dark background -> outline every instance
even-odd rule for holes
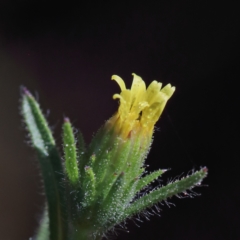
[[[88,143],[95,131],[116,111],[118,104],[112,100],[112,94],[119,92],[118,86],[109,80],[112,74],[120,75],[130,87],[132,71],[141,76],[148,84],[155,79],[165,84],[170,83],[176,86],[176,91],[157,125],[153,146],[147,161],[150,170],[162,168],[172,168],[162,179],[162,184],[166,183],[169,178],[206,165],[209,169],[209,177],[203,181],[204,186],[195,190],[202,195],[193,199],[180,199],[174,198],[169,201],[177,206],[168,208],[166,204],[161,205],[161,217],[153,216],[150,221],[138,222],[139,228],[132,221],[128,223],[130,233],[120,230],[116,239],[202,239],[207,240],[240,239],[239,220],[239,169],[237,165],[239,161],[239,134],[237,122],[237,113],[239,109],[238,85],[239,79],[239,10],[237,6],[228,2],[212,1],[148,1],[144,3],[119,1],[77,2],[71,1],[54,3],[50,1],[8,0],[0,2],[0,239],[5,240],[25,240],[32,236],[36,227],[44,199],[35,154],[26,144],[27,139],[19,112],[19,85],[25,85],[38,97],[52,127],[59,146],[61,146],[61,129],[62,117],[67,114],[72,120],[76,128],[81,129]]]

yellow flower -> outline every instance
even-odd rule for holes
[[[139,136],[141,135],[147,137],[148,139],[152,137],[154,126],[161,114],[168,100],[172,95],[176,88],[168,84],[161,89],[162,83],[154,81],[149,85],[147,89],[145,83],[140,76],[133,73],[133,81],[131,89],[127,89],[125,83],[122,78],[116,75],[112,75],[112,80],[115,80],[118,84],[120,86],[121,92],[120,94],[114,94],[112,98],[120,100],[120,105],[118,111],[107,123],[108,126],[112,127],[117,135],[123,139],[131,138],[135,136]]]

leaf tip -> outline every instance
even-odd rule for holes
[[[32,96],[30,92],[25,86],[22,86],[21,85],[20,90],[23,96],[24,95],[30,97]]]
[[[65,122],[63,123],[69,123],[70,121],[71,120],[67,117],[64,117],[63,121]]]

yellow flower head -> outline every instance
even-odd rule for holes
[[[127,89],[125,83],[122,78],[116,75],[112,75],[112,80],[115,80],[118,84],[120,86],[121,92],[120,94],[114,94],[112,98],[120,100],[120,105],[117,113],[113,117],[109,119],[108,124],[114,128],[114,130],[118,136],[124,139],[134,136],[142,135],[148,138],[151,138],[155,124],[159,118],[168,100],[172,95],[176,88],[168,84],[161,89],[162,83],[154,81],[149,85],[147,89],[145,83],[142,78],[135,74],[131,74],[133,75],[133,81],[131,89]]]

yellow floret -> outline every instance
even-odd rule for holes
[[[121,90],[121,94],[114,94],[112,98],[120,100],[120,105],[118,111],[108,122],[112,127],[119,137],[125,139],[131,136],[142,134],[144,136],[151,137],[152,135],[154,126],[161,114],[168,100],[172,95],[175,90],[175,87],[173,87],[169,84],[161,89],[162,83],[154,81],[149,85],[147,89],[145,83],[142,78],[135,74],[131,74],[133,75],[133,81],[131,89],[127,89],[125,83],[122,78],[116,75],[112,75],[112,80],[115,80],[119,85]]]

